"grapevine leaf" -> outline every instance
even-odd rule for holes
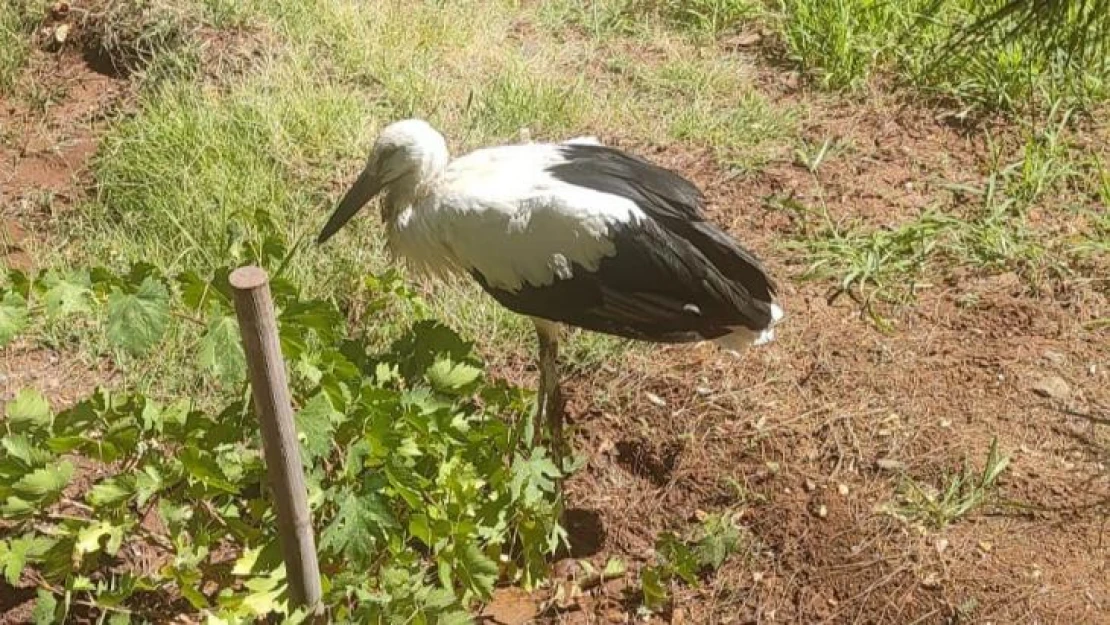
[[[554,480],[560,477],[560,472],[552,460],[546,456],[544,448],[534,448],[528,460],[517,454],[511,469],[512,477],[510,485],[511,493],[514,500],[522,500],[525,506],[532,506],[541,501],[545,493],[554,492]]]
[[[48,579],[63,580],[72,574],[74,566],[73,556],[75,541],[74,535],[66,535],[57,539],[36,560],[39,565],[37,569]]]
[[[248,594],[243,600],[241,605],[249,614],[259,617],[264,616],[274,611],[279,607],[278,598],[281,593],[281,589],[274,590],[255,592]]]
[[[409,379],[416,379],[427,371],[435,362],[438,356],[446,355],[456,362],[464,362],[472,353],[472,344],[463,340],[458,334],[444,325],[431,321],[422,321],[415,324],[409,333],[394,342],[390,350],[398,359],[402,374]]]
[[[0,541],[0,568],[2,568],[5,581],[11,586],[17,585],[28,559],[28,550],[31,542],[25,539],[17,539],[10,542]]]
[[[186,271],[177,276],[177,281],[183,303],[189,308],[195,311],[200,311],[210,302],[222,309],[230,312],[232,294],[228,280],[229,273],[227,269],[221,269],[210,281],[206,281],[193,271]]]
[[[396,461],[392,461],[385,465],[385,473],[390,486],[413,508],[420,508],[424,506],[423,496],[418,477],[413,471]]]
[[[262,548],[260,546],[255,548],[246,548],[241,555],[236,561],[232,569],[231,574],[235,576],[247,576],[255,574],[255,565]]]
[[[165,488],[171,485],[177,479],[169,480],[158,467],[152,465],[148,465],[135,475],[135,481],[134,488],[137,496],[136,503],[141,507],[145,506],[149,499]]]
[[[43,466],[54,458],[53,454],[34,445],[29,438],[23,435],[13,435],[0,439],[0,444],[7,453],[8,458],[4,460],[16,459],[24,466],[28,468]]]
[[[399,525],[384,501],[378,495],[359,496],[350,493],[343,501],[334,519],[323,531],[321,537],[321,548],[340,555],[353,566],[360,567],[369,565],[375,554],[379,538],[399,529]]]
[[[31,618],[34,625],[51,625],[56,622],[56,616],[58,605],[57,599],[50,591],[40,588],[37,592],[37,596]]]
[[[237,494],[240,489],[227,480],[217,461],[211,454],[202,451],[193,446],[187,446],[179,456],[180,461],[188,473],[198,481],[207,486],[233,494]]]
[[[326,343],[330,343],[337,340],[344,325],[342,316],[334,305],[323,300],[302,301],[291,302],[283,309],[280,318],[283,325],[299,326],[314,331],[320,340]]]
[[[331,448],[334,429],[333,420],[339,416],[327,396],[323,393],[319,393],[308,401],[296,415],[295,422],[302,437],[301,446],[309,463],[328,454]]]
[[[23,568],[26,564],[26,556],[25,552],[20,552],[13,549],[5,542],[0,541],[0,564],[3,568],[3,573],[5,581],[11,586],[17,586]]]
[[[426,597],[424,603],[425,607],[437,610],[444,610],[456,604],[457,600],[454,594],[449,588],[434,588]],[[442,616],[439,622],[442,623]]]
[[[126,277],[126,281],[132,284],[144,282],[148,279],[154,279],[154,277],[160,275],[158,268],[153,264],[145,262],[140,262],[131,266],[131,268]]]
[[[48,287],[43,297],[46,313],[51,316],[66,316],[76,313],[90,313],[92,301],[91,283],[87,272],[73,272],[68,275],[62,276],[50,276],[45,281]]]
[[[160,341],[164,334],[169,321],[169,295],[165,286],[154,278],[146,277],[135,293],[125,293],[117,289],[108,297],[108,310],[107,337],[112,344],[136,355],[144,353]]]
[[[656,550],[669,569],[683,579],[686,583],[691,585],[696,583],[699,566],[697,555],[689,546],[682,542],[673,534],[668,532],[661,535],[657,541]]]
[[[409,520],[408,531],[410,535],[420,540],[429,547],[434,546],[434,542],[432,533],[427,516],[423,514],[413,514]]]
[[[34,389],[22,389],[12,401],[7,404],[5,409],[8,421],[16,427],[26,426],[36,429],[44,429],[49,427],[51,420],[51,414],[49,404],[45,397],[38,391]]]
[[[100,521],[89,525],[77,532],[75,547],[75,553],[79,556],[95,553],[101,550],[101,541],[106,537],[109,547],[104,550],[110,554],[110,545],[116,540],[115,536],[122,536],[122,527],[113,526],[110,522]]]
[[[458,610],[457,610],[441,614],[436,621],[437,625],[473,625],[474,621],[472,617],[466,612]]]
[[[455,363],[447,358],[439,358],[428,370],[426,375],[430,384],[436,389],[442,392],[453,393],[460,392],[478,379],[481,373],[480,369],[471,365],[463,363]]]
[[[21,497],[31,501],[46,501],[59,496],[72,477],[75,468],[69,461],[64,461],[55,466],[42,468],[31,472],[21,478],[12,487],[14,492]]]
[[[641,572],[641,589],[644,599],[644,603],[647,608],[653,611],[658,610],[664,606],[668,599],[668,592],[664,584],[659,567],[651,567],[645,567]]]
[[[93,486],[85,497],[88,503],[94,507],[98,508],[117,505],[126,501],[135,495],[134,477],[128,476],[117,476],[105,480]]]
[[[92,289],[97,295],[102,296],[108,295],[114,288],[120,288],[124,286],[124,281],[114,272],[104,267],[94,267],[88,270]]]
[[[497,563],[488,557],[472,542],[468,542],[460,550],[456,546],[457,566],[465,581],[483,597],[488,597],[492,590],[497,578],[499,570]]]
[[[0,505],[0,516],[8,518],[16,518],[28,516],[32,514],[36,511],[36,507],[26,500],[22,498],[14,496],[9,496],[4,504]]]
[[[65,454],[87,446],[94,441],[82,436],[74,435],[72,436],[63,436],[53,437],[47,440],[46,444],[49,450],[55,454]]]
[[[87,431],[95,426],[100,419],[99,414],[104,410],[104,406],[108,401],[107,393],[99,388],[97,393],[85,400],[60,412],[54,420],[54,433],[60,437],[78,436],[83,438]]]
[[[246,363],[236,318],[231,315],[224,315],[212,320],[200,342],[198,357],[199,364],[226,385],[233,386],[243,382]]]
[[[28,326],[28,316],[26,300],[19,293],[9,292],[0,301],[0,347],[5,346]]]
[[[697,542],[696,554],[699,565],[715,570],[721,567],[727,558],[737,551],[741,542],[741,535],[739,530],[727,517],[719,515],[713,515],[706,520],[703,527],[705,536]]]

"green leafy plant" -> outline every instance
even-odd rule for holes
[[[656,541],[655,550],[657,563],[641,570],[641,588],[645,608],[654,611],[662,609],[670,600],[669,586],[672,582],[680,581],[689,585],[696,585],[702,576],[721,567],[728,558],[743,549],[748,542],[748,537],[743,529],[735,525],[730,517],[725,515],[708,515],[698,530],[696,537],[691,540],[683,540],[671,532],[662,533]]]
[[[26,389],[5,406],[0,452],[0,567],[10,585],[33,585],[41,591],[37,609],[45,623],[82,610],[111,619],[155,618],[144,612],[152,603],[175,604],[215,622],[242,622],[288,612],[271,502],[266,488],[257,427],[241,383],[242,355],[223,271],[205,279],[191,273],[167,277],[143,265],[121,275],[101,269],[34,279],[12,273],[3,300],[9,335],[18,331],[29,310],[100,325],[109,347],[127,354],[154,350],[172,325],[203,310],[207,320],[194,353],[206,369],[230,383],[221,404],[184,397],[161,400],[133,392],[102,389],[75,405],[55,413],[40,392]],[[524,391],[487,380],[470,346],[444,325],[420,320],[380,349],[346,333],[341,312],[331,301],[304,299],[294,286],[277,277],[272,283],[284,354],[291,366],[296,417],[330,614],[334,622],[463,623],[471,602],[488,597],[500,579],[533,587],[546,577],[546,559],[565,537],[555,514],[554,485],[563,475],[543,449],[518,450],[511,422],[531,404]],[[135,566],[133,554],[142,554],[148,566]]]

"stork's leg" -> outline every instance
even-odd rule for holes
[[[539,346],[539,362],[540,380],[534,428],[534,443],[540,441],[543,428],[550,428],[551,449],[557,465],[562,469],[563,435],[563,419],[560,387],[558,377],[558,324],[540,319],[534,319]]]

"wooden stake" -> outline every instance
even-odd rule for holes
[[[304,476],[284,362],[281,352],[275,314],[266,272],[255,265],[237,268],[228,278],[234,292],[235,306],[249,371],[253,399],[259,420],[268,477],[273,492],[280,543],[285,563],[292,607],[315,608],[320,614],[321,586],[311,518],[308,508]]]

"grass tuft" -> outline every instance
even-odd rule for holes
[[[873,229],[857,224],[837,223],[826,211],[816,211],[794,200],[777,201],[775,207],[793,212],[804,229],[799,236],[785,244],[786,249],[802,254],[808,264],[802,279],[837,278],[837,291],[852,294],[868,304],[874,299],[883,300],[912,298],[914,285],[936,249],[941,236],[952,222],[942,214],[930,213],[893,228]],[[814,229],[806,225],[814,222],[821,224]]]
[[[997,439],[992,440],[983,469],[979,472],[966,465],[959,473],[945,476],[939,489],[908,478],[903,480],[898,490],[898,501],[890,506],[890,510],[896,515],[909,521],[922,523],[933,529],[941,529],[967,516],[987,502],[997,486],[997,480],[1008,467],[1010,459],[999,451]]]
[[[794,108],[774,105],[747,79],[751,70],[731,57],[714,57],[687,51],[655,66],[642,69],[636,74],[634,82],[638,99],[648,102],[647,106],[660,111],[666,134],[672,140],[710,147],[722,163],[741,170],[756,169],[781,152],[783,142],[795,131],[798,115]],[[674,106],[677,101],[683,101],[683,106]]]
[[[639,9],[652,8],[671,26],[703,38],[714,38],[735,29],[740,25],[756,18],[762,14],[764,10],[760,3],[750,0],[641,0]]]
[[[101,71],[121,76],[142,72],[150,78],[162,79],[181,74],[187,75],[196,71],[199,63],[199,52],[197,48],[197,33],[202,23],[202,16],[196,5],[188,2],[175,3],[164,0],[102,0],[79,12],[80,32],[86,58]]]
[[[584,103],[585,97],[582,81],[566,81],[539,76],[521,64],[507,68],[474,94],[467,111],[467,122],[472,130],[477,130],[479,135],[504,140],[514,138],[522,127],[528,127],[539,137],[559,137],[579,128],[584,116]]]

